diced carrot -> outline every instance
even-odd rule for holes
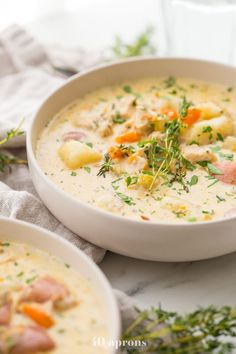
[[[39,325],[45,328],[49,328],[53,326],[54,325],[54,321],[52,317],[41,308],[38,306],[32,305],[25,303],[21,305],[21,311]]]
[[[174,119],[178,117],[178,112],[176,110],[169,108],[162,108],[161,110],[161,114],[165,115],[169,117],[169,119]]]
[[[134,131],[130,131],[116,137],[115,140],[116,142],[121,144],[124,143],[128,142],[130,143],[135,142],[139,140],[140,140],[141,136],[138,132]]]
[[[151,220],[146,216],[144,215],[140,215],[143,220],[147,221]]]
[[[123,157],[124,156],[124,152],[117,146],[111,146],[109,149],[109,155],[111,159],[116,159],[116,158],[118,159]]]
[[[192,126],[193,124],[197,122],[201,115],[201,110],[197,108],[192,108],[188,109],[188,111],[187,115],[184,119],[184,123],[188,125],[188,126]]]

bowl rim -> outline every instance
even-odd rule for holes
[[[2,222],[3,223],[14,225],[17,229],[18,224],[29,230],[34,230],[41,234],[45,237],[63,245],[66,248],[77,253],[78,257],[83,260],[88,268],[95,274],[98,281],[101,285],[102,289],[102,293],[105,298],[110,300],[106,302],[109,303],[109,313],[112,313],[113,320],[110,326],[112,326],[111,338],[107,339],[110,341],[115,341],[120,339],[121,333],[121,321],[120,312],[116,298],[110,283],[105,275],[96,263],[79,248],[74,245],[66,239],[42,227],[21,220],[5,217],[0,216],[0,226]],[[0,238],[5,235],[2,235],[2,231],[0,229]],[[79,270],[73,267],[74,270],[80,274]],[[60,258],[56,253],[50,252],[57,257]],[[114,348],[113,351],[111,346],[112,353],[116,353]],[[39,248],[41,247],[35,246],[33,247],[41,249]],[[30,242],[26,241],[27,244],[31,244]],[[16,241],[17,243],[17,235],[16,237]]]
[[[66,198],[77,205],[95,213],[96,213],[102,217],[105,217],[115,221],[129,224],[143,225],[158,227],[158,226],[172,228],[181,227],[188,228],[197,227],[201,228],[207,225],[226,223],[235,220],[236,216],[230,216],[220,219],[213,220],[205,222],[203,221],[190,222],[184,221],[180,223],[175,222],[157,221],[150,220],[147,222],[129,217],[123,217],[82,201],[67,192],[66,192],[50,180],[50,178],[44,174],[37,161],[32,144],[32,132],[38,116],[42,107],[46,105],[49,100],[60,91],[71,84],[72,81],[78,80],[82,77],[104,69],[108,67],[115,67],[134,62],[161,61],[168,61],[171,63],[184,61],[190,63],[214,65],[217,67],[234,70],[236,73],[236,69],[234,66],[214,61],[193,58],[179,57],[151,56],[134,57],[123,60],[116,60],[107,64],[107,63],[94,66],[84,70],[74,75],[56,88],[44,99],[29,121],[28,127],[26,131],[26,139],[27,155],[33,167],[44,181],[57,193],[63,198]]]

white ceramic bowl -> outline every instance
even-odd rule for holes
[[[87,256],[83,252],[61,237],[46,230],[25,222],[0,217],[0,240],[6,240],[12,242],[18,242],[25,243],[52,254],[70,264],[72,268],[87,279],[95,290],[100,298],[104,309],[104,313],[108,325],[109,333],[108,340],[118,340],[120,335],[120,317],[117,303],[112,290],[106,278],[97,265]],[[111,346],[109,354],[115,354],[115,348]]]
[[[110,85],[143,77],[154,76],[183,76],[226,84],[230,86],[236,82],[236,69],[225,65],[200,60],[165,58],[152,58],[139,58],[111,64],[89,70],[73,77],[51,95],[40,107],[31,124],[27,137],[27,148],[29,165],[34,184],[41,198],[53,214],[66,226],[84,238],[100,246],[121,254],[144,259],[164,261],[184,261],[204,259],[225,254],[236,250],[236,239],[234,229],[236,225],[236,218],[228,218],[223,220],[201,223],[168,224],[168,223],[138,221],[120,217],[83,203],[61,190],[43,173],[36,160],[34,152],[37,138],[45,125],[53,115],[76,98],[105,85]]]

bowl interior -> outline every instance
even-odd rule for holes
[[[93,261],[81,251],[61,237],[38,227],[28,224],[23,222],[0,218],[0,240],[7,240],[11,242],[17,242],[29,244],[48,253],[55,255],[66,263],[70,264],[73,269],[77,271],[88,280],[97,293],[100,298],[101,303],[103,307],[109,332],[109,338],[114,340],[119,338],[120,330],[119,314],[118,307],[111,288],[107,280],[103,274]],[[112,348],[110,353],[113,353]]]
[[[52,94],[43,104],[40,108],[33,122],[30,133],[33,151],[35,150],[37,139],[40,133],[49,120],[64,107],[76,99],[92,91],[104,86],[125,82],[143,77],[160,76],[170,76],[170,75],[194,78],[230,85],[236,81],[236,70],[232,67],[212,62],[191,59],[161,58],[153,58],[134,59],[103,66],[86,71],[81,74],[74,76]]]

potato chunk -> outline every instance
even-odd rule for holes
[[[202,103],[196,106],[196,108],[198,108],[201,110],[202,114],[202,119],[207,120],[220,116],[222,113],[222,109],[214,103],[212,102],[204,102],[206,103]]]
[[[214,142],[218,139],[220,134],[223,137],[230,135],[234,132],[234,127],[232,119],[224,115],[205,121],[200,121],[194,124],[190,129],[186,129],[182,139],[187,143],[192,143],[190,142],[195,141],[201,145],[206,145],[210,143]]]
[[[232,136],[228,136],[225,140],[222,145],[223,148],[231,150],[234,152],[236,152],[236,137]]]
[[[58,153],[60,157],[64,162],[68,168],[73,169],[75,169],[91,163],[99,162],[102,158],[102,154],[94,149],[78,141],[73,140],[69,140],[71,141],[66,142],[59,148]]]

